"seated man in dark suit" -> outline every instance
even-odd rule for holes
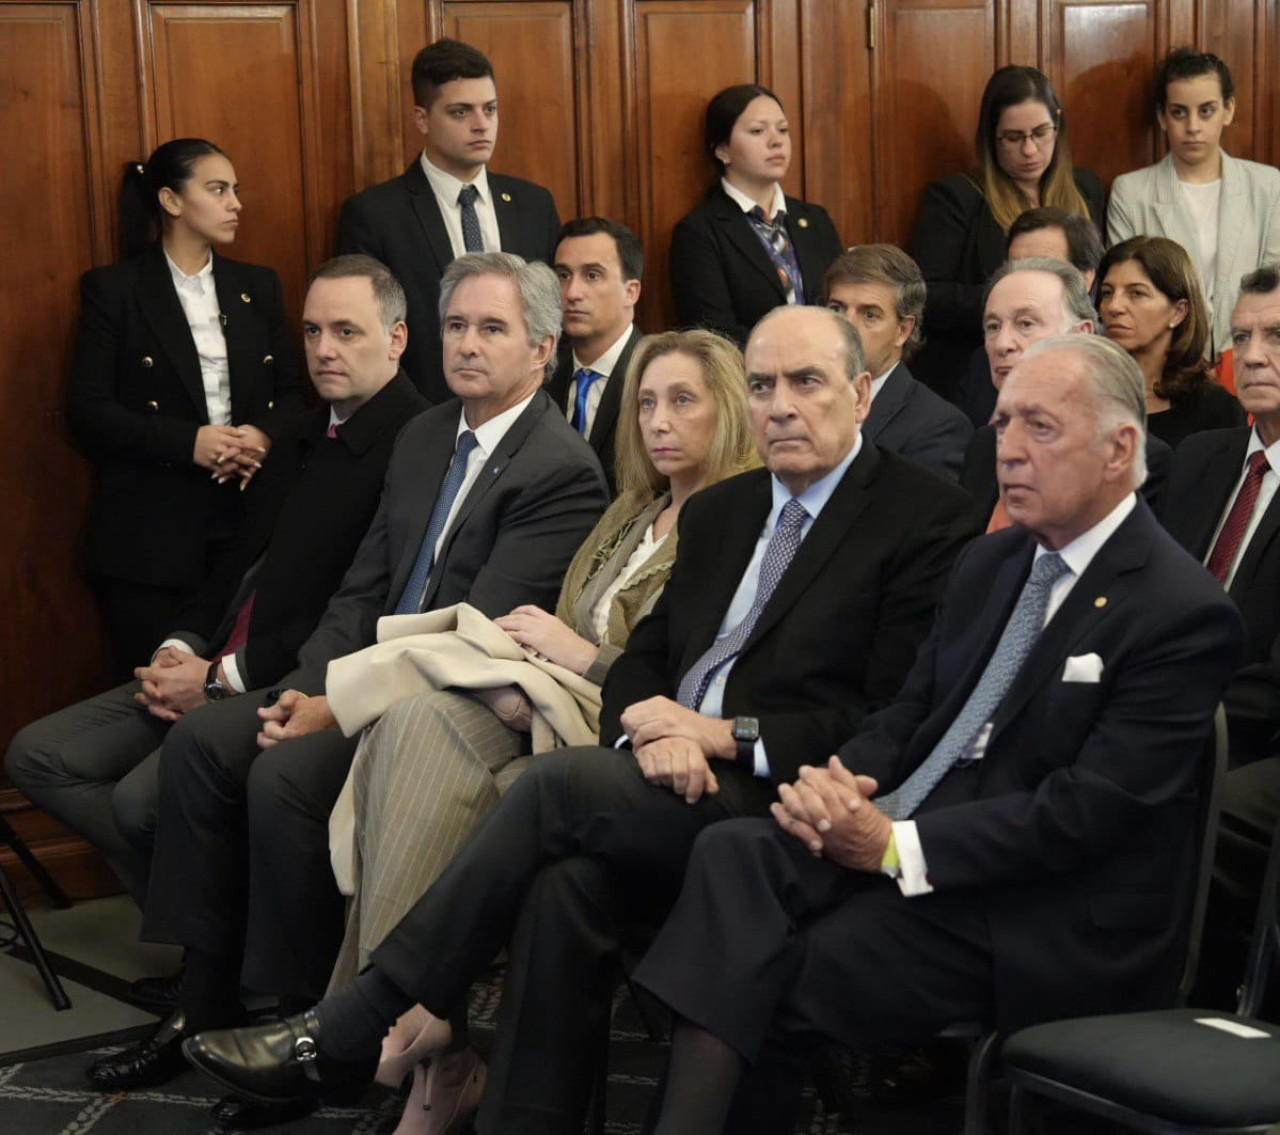
[[[565,410],[570,423],[586,438],[600,460],[612,494],[616,493],[615,440],[621,394],[632,352],[643,334],[634,325],[634,309],[640,295],[644,256],[639,241],[628,227],[603,218],[593,217],[569,221],[560,232],[553,267],[560,281],[564,313],[563,332],[559,361],[547,389]]]
[[[917,264],[904,252],[890,244],[855,246],[839,256],[826,273],[824,284],[828,307],[846,316],[857,328],[867,356],[867,367],[872,376],[872,406],[863,425],[863,435],[882,447],[918,461],[954,481],[958,480],[966,445],[974,431],[961,412],[912,376],[905,363],[921,342],[926,286]]]
[[[1038,257],[1045,257],[1069,263],[1081,273],[1089,296],[1094,298],[1096,275],[1104,250],[1097,226],[1088,218],[1052,206],[1026,210],[1020,214],[1009,228],[1006,245],[1006,261]],[[977,429],[989,421],[995,405],[996,396],[989,359],[985,347],[979,347],[971,355],[968,366],[956,386],[955,401]]]
[[[1063,261],[1038,256],[1003,264],[989,283],[984,303],[984,335],[994,389],[999,391],[1006,377],[1030,345],[1048,337],[1074,333],[1093,335],[1097,317],[1079,272]],[[988,533],[1008,526],[1009,522],[998,493],[995,428],[988,423],[975,431],[966,451],[960,481],[973,497]],[[1149,505],[1155,508],[1164,479],[1171,448],[1160,439],[1145,435],[1145,480],[1140,488]]]
[[[173,722],[212,701],[271,685],[296,665],[296,655],[340,583],[375,512],[394,441],[404,423],[430,406],[398,368],[406,339],[404,294],[386,267],[366,256],[347,256],[323,264],[313,276],[304,305],[305,349],[312,380],[324,404],[314,411],[300,413],[278,433],[271,460],[265,463],[247,494],[248,521],[207,582],[134,681],[43,718],[17,733],[5,757],[7,774],[32,802],[99,848],[139,906],[145,902],[158,801],[158,749]],[[339,326],[358,330],[368,348],[356,357],[338,336]]]
[[[1191,435],[1174,452],[1159,515],[1169,532],[1220,581],[1243,615],[1246,635],[1242,663],[1225,696],[1232,768],[1227,778],[1201,978],[1201,994],[1213,1004],[1234,1007],[1270,843],[1280,811],[1280,494],[1280,265],[1272,265],[1245,276],[1231,322],[1239,400],[1254,419],[1253,426]]]
[[[837,314],[814,307],[785,307],[765,317],[752,332],[746,358],[751,427],[767,468],[729,479],[694,496],[681,512],[679,552],[667,586],[652,615],[638,625],[604,687],[600,747],[540,755],[372,958],[372,967],[341,993],[274,1030],[207,1034],[188,1045],[188,1057],[232,1087],[263,1098],[309,1095],[299,1064],[272,1056],[293,1051],[295,1034],[316,1040],[329,1082],[371,1075],[384,1030],[416,1000],[441,1018],[465,1011],[467,987],[506,943],[509,959],[490,1072],[477,1126],[486,1135],[581,1130],[607,1025],[620,928],[660,917],[676,892],[696,832],[734,815],[763,815],[778,783],[793,779],[798,764],[824,755],[873,708],[892,697],[915,655],[949,565],[976,528],[963,492],[926,469],[867,442],[858,429],[868,410],[869,384],[855,330]],[[241,1042],[271,1050],[245,1070],[225,1047]]]
[[[239,987],[312,1000],[325,987],[342,934],[343,901],[330,871],[327,820],[350,766],[357,739],[342,736],[323,693],[328,662],[374,643],[378,618],[467,602],[493,618],[525,603],[552,606],[571,557],[606,507],[607,491],[596,458],[542,389],[561,319],[559,287],[550,268],[503,253],[466,254],[447,268],[440,287],[445,369],[456,398],[421,415],[402,432],[392,456],[379,509],[338,591],[276,692],[260,689],[178,722],[166,740],[161,759],[161,807],[143,936],[188,947],[178,1009],[146,1042],[94,1064],[89,1079],[104,1090],[158,1082],[180,1070],[182,1035],[240,1018]]]
[[[508,251],[531,261],[550,261],[560,223],[552,196],[543,186],[487,172],[498,132],[498,101],[492,65],[479,50],[455,40],[441,39],[421,50],[414,60],[411,78],[414,101],[414,124],[423,137],[423,153],[398,177],[364,190],[344,202],[339,219],[336,252],[365,252],[386,262],[402,283],[408,299],[409,342],[402,365],[413,381],[432,401],[443,402],[451,393],[441,366],[440,327],[437,312],[441,276],[448,264],[463,252]]]
[[[825,762],[780,788],[773,820],[738,820],[705,830],[694,847],[681,898],[633,978],[673,1007],[678,1019],[657,1133],[664,1135],[794,1132],[805,1040],[825,1036],[850,1045],[923,1040],[954,1021],[985,1021],[1007,1031],[1040,1020],[1171,1005],[1182,971],[1194,869],[1195,797],[1206,736],[1240,650],[1240,619],[1219,588],[1161,528],[1139,496],[1145,411],[1142,374],[1127,353],[1100,337],[1054,337],[1029,349],[1002,386],[996,412],[1002,497],[1016,527],[971,544],[949,579],[931,635],[898,698]]]

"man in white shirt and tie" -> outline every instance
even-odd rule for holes
[[[402,364],[416,386],[437,403],[451,397],[441,364],[440,325],[436,309],[441,275],[450,262],[465,252],[513,252],[528,261],[550,261],[560,223],[551,194],[542,186],[487,171],[498,134],[498,95],[491,63],[479,50],[457,40],[440,39],[420,51],[413,62],[414,125],[423,137],[423,152],[402,175],[362,191],[344,203],[339,221],[336,252],[363,252],[384,261],[401,282],[407,295],[409,340]]]

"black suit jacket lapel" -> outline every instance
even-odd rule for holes
[[[746,261],[762,274],[776,293],[780,302],[785,300],[786,294],[779,277],[777,269],[746,216],[735,202],[717,187],[709,201],[713,221],[722,231],[726,239],[736,248]]]
[[[518,182],[489,172],[487,176],[493,210],[498,226],[502,250],[523,256],[527,260],[541,259],[546,254],[539,245],[544,235],[531,229],[530,220],[524,208],[523,194]]]
[[[1249,429],[1243,427],[1222,438],[1219,445],[1207,457],[1200,474],[1199,481],[1201,488],[1188,503],[1193,515],[1189,523],[1188,546],[1193,555],[1202,561],[1207,558],[1215,531],[1230,503],[1242,470],[1250,435]]]
[[[453,248],[434,192],[422,169],[420,161],[415,159],[404,175],[412,209],[420,224],[428,246],[437,263],[440,274],[454,259]]]
[[[800,267],[804,291],[804,303],[813,304],[822,300],[822,288],[826,265],[816,229],[807,215],[807,210],[803,202],[787,197],[785,201],[786,213],[786,227]]]
[[[868,415],[862,426],[862,435],[873,442],[904,406],[910,392],[910,387],[907,381],[909,374],[904,364],[899,362],[888,375],[884,384],[872,402]]]
[[[597,452],[601,452],[616,429],[623,388],[631,357],[642,333],[634,326],[605,386],[591,428],[589,442]]]
[[[147,322],[173,364],[202,424],[208,424],[207,404],[198,354],[188,321],[180,301],[162,248],[158,243],[152,254],[142,258],[138,288],[139,305]]]
[[[1239,599],[1253,584],[1261,566],[1261,560],[1266,554],[1271,543],[1280,531],[1280,491],[1270,501],[1252,537],[1249,541],[1234,575],[1229,593],[1235,599]]]
[[[557,363],[551,377],[544,386],[549,396],[560,406],[561,410],[567,412],[569,387],[574,369],[572,351],[567,339],[562,336],[558,348]]]
[[[250,377],[259,369],[259,360],[255,359],[255,339],[252,322],[258,316],[254,309],[258,299],[247,290],[247,283],[237,265],[220,257],[215,257],[213,273],[221,317],[222,328],[227,348],[233,423],[238,423],[243,415],[239,408],[248,404],[251,395],[246,386]]]

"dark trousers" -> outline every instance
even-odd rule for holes
[[[813,855],[770,820],[744,819],[710,828],[697,838],[679,900],[633,977],[686,1020],[726,1042],[754,1067],[743,1079],[730,1131],[779,1131],[762,1117],[784,1113],[770,1048],[785,1052],[806,1039],[823,1036],[849,1045],[922,1041],[955,1021],[991,1019],[995,1007],[990,935],[982,908],[973,895],[932,895],[904,898],[889,878],[851,871]],[[798,1092],[799,1078],[789,1077],[792,1089]]]
[[[178,721],[165,741],[160,761],[160,814],[143,937],[225,955],[243,955],[242,983],[256,990],[318,999],[325,989],[342,936],[344,903],[333,878],[328,853],[328,816],[349,770],[356,743],[334,728],[260,751],[256,742],[264,690],[220,702]]]
[[[509,961],[489,1079],[477,1126],[486,1135],[544,1135],[581,1131],[601,1044],[606,1042],[614,960],[625,925],[661,911],[677,894],[693,839],[707,826],[738,814],[761,814],[774,794],[771,785],[735,768],[719,769],[720,792],[690,805],[669,790],[646,783],[631,753],[592,747],[540,755],[474,833],[450,865],[373,954],[372,964],[405,992],[441,1016],[461,1006],[471,982],[509,942]]]

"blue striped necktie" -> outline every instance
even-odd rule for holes
[[[434,562],[436,546],[448,519],[454,502],[465,479],[468,457],[477,444],[476,434],[468,430],[459,435],[454,456],[441,486],[415,563],[395,609],[395,614],[417,613],[420,609]]]
[[[587,423],[588,419],[587,408],[589,393],[593,383],[605,376],[586,367],[582,367],[575,373],[576,390],[574,410],[570,423],[572,427],[585,437],[588,432]]]

